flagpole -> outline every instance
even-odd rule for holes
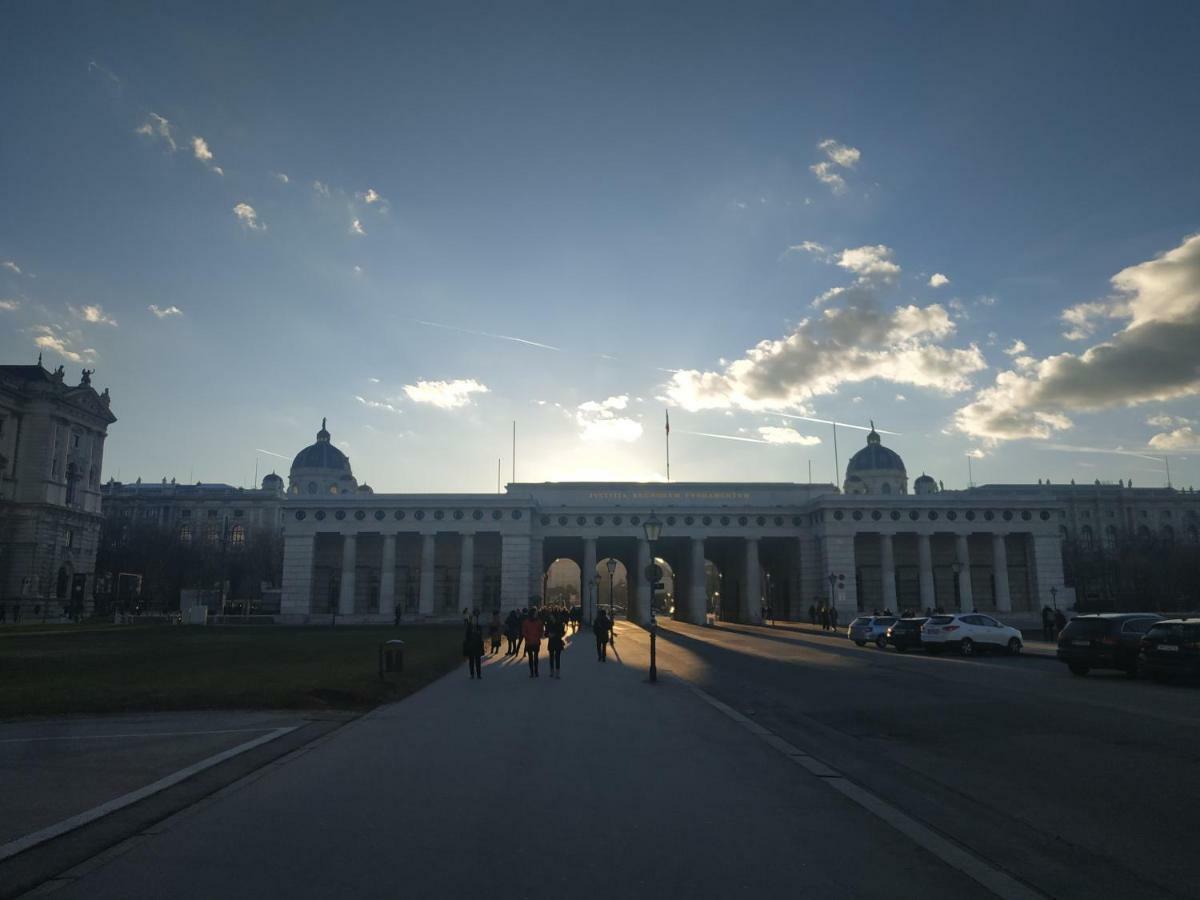
[[[836,431],[837,423],[832,421],[833,437],[833,446],[835,457],[835,472],[834,485],[836,490],[840,471],[840,465],[838,457],[837,438]]]
[[[666,479],[669,484],[670,482],[670,450],[669,437],[670,433],[669,416],[669,410],[664,414],[666,415],[665,426],[666,460]]]

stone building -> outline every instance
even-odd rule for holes
[[[108,426],[115,422],[107,389],[98,394],[91,384],[92,371],[84,369],[78,385],[67,385],[63,367],[48,372],[38,360],[36,365],[0,365],[0,601],[6,618],[61,615],[65,611],[84,613],[91,602],[95,559],[101,524],[101,478],[104,444]]]

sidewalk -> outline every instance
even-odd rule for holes
[[[672,677],[646,683],[647,634],[622,622],[610,662],[597,663],[591,634],[583,630],[566,650],[562,680],[550,680],[544,652],[541,679],[530,679],[522,659],[489,658],[480,681],[468,680],[465,666],[402,702],[383,707],[177,817],[110,861],[62,882],[60,898],[363,897],[528,897],[846,896],[887,898],[967,895],[979,888],[708,705]]]

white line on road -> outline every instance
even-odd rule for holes
[[[238,755],[296,730],[299,726],[280,727],[264,735],[214,755],[169,775],[150,784],[50,826],[0,846],[0,861],[10,858],[33,847],[73,830],[111,813],[131,805]]]
[[[700,698],[778,751],[822,780],[847,798],[874,815],[953,868],[961,872],[1003,900],[1040,900],[1045,896],[971,853],[862,787],[844,777],[841,773],[803,751],[704,691],[689,684],[689,689]]]
[[[57,741],[111,739],[199,736],[240,733],[260,733],[273,730],[269,727],[254,728],[172,732],[129,733],[113,734],[48,736],[0,739],[0,744]]]

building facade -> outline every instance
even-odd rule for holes
[[[101,525],[101,476],[107,428],[117,420],[111,411],[108,389],[98,394],[91,383],[92,371],[84,369],[79,384],[67,385],[63,366],[49,372],[39,364],[0,366],[0,600],[5,618],[57,616],[69,611],[81,615],[89,606],[94,586],[94,566]]]

